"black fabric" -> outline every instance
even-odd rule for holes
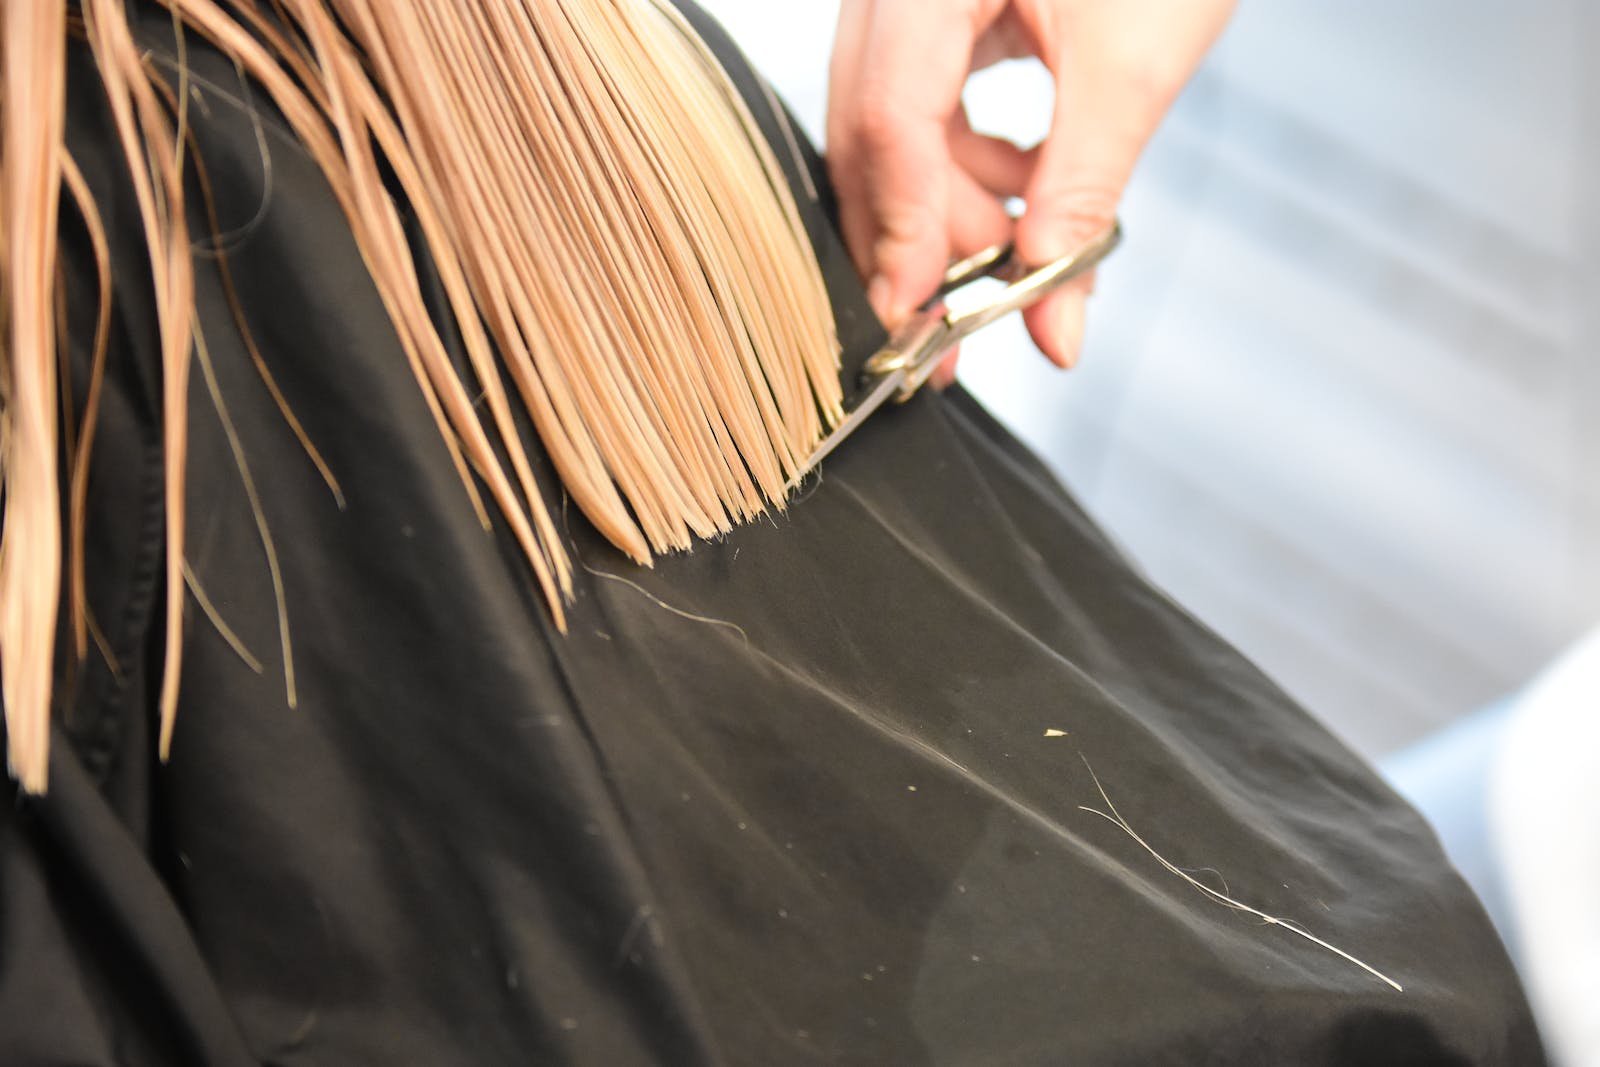
[[[112,366],[91,488],[90,601],[115,657],[64,668],[48,797],[11,799],[0,824],[0,1064],[898,1064],[1415,1063],[1536,1064],[1543,1061],[1525,1002],[1493,930],[1417,815],[1259,672],[1142,578],[1029,453],[958,389],[876,415],[783,513],[641,570],[564,509],[547,465],[539,470],[581,563],[567,636],[558,635],[513,542],[478,525],[332,197],[287,128],[222,59],[190,40],[195,120],[248,320],[284,393],[343,485],[342,510],[302,452],[252,367],[209,261],[199,275],[201,324],[239,457],[199,365],[190,394],[189,559],[200,589],[263,667],[253,672],[189,597],[178,730],[170,764],[154,759],[162,546],[157,341],[137,215],[90,63],[75,52],[70,136],[113,234],[117,285]],[[822,171],[810,149],[791,163],[855,362],[882,338],[820,203],[805,197],[798,167]],[[1096,776],[1128,823],[1171,862],[1267,913],[1291,919],[1392,977],[1404,992],[1290,932],[1210,900],[1100,816]],[[94,279],[86,237],[69,213],[63,229],[81,383],[91,331]],[[289,708],[269,561],[244,488],[249,469],[282,571],[298,706]],[[691,11],[724,53],[782,156],[782,131],[735,54]],[[145,27],[158,55],[170,53],[170,25],[155,13]]]

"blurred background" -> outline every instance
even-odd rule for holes
[[[1144,569],[1192,612],[1222,633],[1418,801],[1481,893],[1525,966],[1529,941],[1566,942],[1565,978],[1534,973],[1529,983],[1569,1062],[1600,1062],[1600,793],[1600,735],[1590,711],[1600,687],[1600,643],[1539,684],[1529,682],[1600,619],[1600,371],[1591,355],[1600,337],[1600,66],[1600,5],[1578,0],[1509,5],[1485,0],[1248,1],[1148,149],[1123,205],[1128,242],[1102,271],[1079,370],[1051,370],[1012,321],[965,349],[961,380],[1041,454]],[[828,55],[838,4],[700,0],[718,15],[821,144]],[[976,77],[966,95],[975,126],[1028,144],[1048,127],[1051,85],[1037,64],[1009,64]],[[1566,924],[1539,934],[1538,914]]]

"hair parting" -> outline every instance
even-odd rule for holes
[[[105,645],[87,610],[83,553],[88,473],[107,362],[113,293],[106,233],[84,176],[64,150],[69,31],[82,34],[94,59],[141,221],[160,337],[166,607],[158,750],[168,756],[178,700],[186,587],[201,593],[183,555],[189,373],[200,324],[195,303],[196,261],[214,265],[245,349],[312,466],[342,503],[338,479],[292,411],[249,327],[226,260],[249,233],[220,234],[198,135],[189,126],[187,39],[203,37],[267,97],[326,178],[395,330],[396,340],[471,504],[486,527],[490,500],[524,554],[559,629],[574,568],[517,423],[529,419],[563,487],[605,537],[640,564],[778,508],[815,442],[842,416],[837,343],[829,300],[804,223],[782,167],[728,73],[668,0],[439,0],[421,5],[355,0],[159,0],[174,18],[176,85],[156,70],[169,62],[137,40],[120,0],[32,0],[4,5],[0,113],[0,489],[0,659],[9,765],[26,792],[46,789],[57,614],[66,595],[72,653],[82,660],[90,637]],[[99,301],[83,415],[73,427],[66,337],[58,324],[58,216],[64,187],[83,222],[96,261]],[[433,323],[391,182],[423,237],[457,327],[467,369],[461,371]],[[191,242],[186,172],[213,240]],[[67,530],[62,533],[59,453],[67,456]]]

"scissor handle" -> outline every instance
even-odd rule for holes
[[[986,276],[1009,281],[1008,273],[1015,271],[1014,244],[1007,243],[989,247],[965,259],[952,263],[947,269],[940,287],[933,296],[922,306],[929,307],[940,299]]]
[[[977,330],[1014,311],[1029,307],[1068,282],[1094,268],[1118,246],[1122,238],[1121,221],[1114,221],[1110,228],[1069,255],[1030,272],[1025,272],[1015,260],[1013,246],[998,246],[952,266],[946,277],[947,286],[958,271],[964,271],[964,277],[950,288],[941,291],[945,296],[986,275],[1010,282],[994,299],[959,312],[947,312],[945,318],[949,333],[948,344],[953,345]],[[975,270],[978,263],[986,264]]]
[[[1027,308],[1073,279],[1094,268],[1116,248],[1122,239],[1121,221],[1115,221],[1107,231],[1065,257],[1028,273],[1016,260],[1012,244],[997,245],[949,266],[939,289],[888,346],[869,359],[863,370],[872,377],[904,371],[904,379],[896,399],[906,401],[929,377],[945,353],[974,332],[1016,310]],[[958,312],[944,309],[942,299],[984,277],[1009,282],[994,298]]]

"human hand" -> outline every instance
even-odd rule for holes
[[[845,241],[868,286],[869,299],[886,325],[893,329],[940,283],[948,261],[1014,239],[1019,260],[1032,267],[1061,258],[1108,228],[1141,149],[1231,14],[1234,0],[842,0],[831,67],[827,125],[827,160],[838,194]],[[970,73],[1003,59],[1029,56],[1043,60],[1057,86],[1053,120],[1044,142],[1029,151],[972,130],[960,96]],[[1092,274],[1051,295],[1024,313],[1028,330],[1043,353],[1059,367],[1071,367],[1082,341]],[[1005,200],[1020,195],[1028,207],[1014,224],[1004,209]],[[941,386],[954,377],[954,355],[933,378]]]

